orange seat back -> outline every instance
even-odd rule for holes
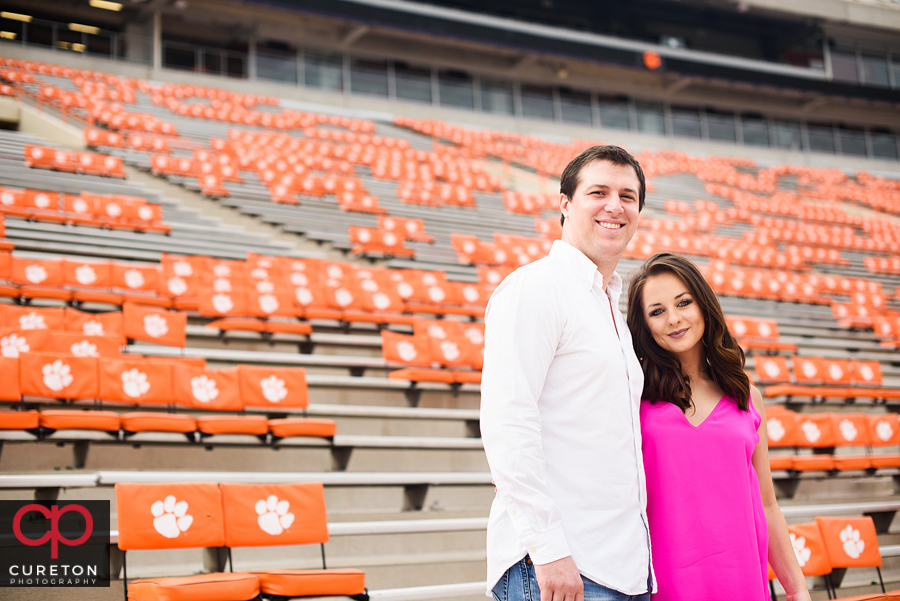
[[[100,376],[99,391],[100,399],[130,403],[153,403],[166,404],[174,402],[171,383],[172,377],[172,367],[171,363],[152,362],[142,358],[124,357],[120,358],[104,358],[100,360]]]
[[[219,369],[211,369],[199,368],[188,365],[175,363],[172,368],[173,377],[172,381],[173,397],[177,403],[201,409],[227,411],[240,411],[242,407],[237,368]]]
[[[0,373],[13,375],[10,377],[4,377],[0,389],[0,400],[7,401],[19,401],[21,398],[21,393],[18,376],[19,370],[19,359],[14,357],[6,357],[0,353]]]
[[[280,407],[303,408],[308,406],[308,392],[304,368],[278,368],[243,365],[237,366],[241,401],[244,407],[267,407],[271,408]]]
[[[799,383],[821,383],[825,381],[826,377],[826,367],[821,357],[808,357],[794,356],[792,360],[794,378]]]
[[[831,414],[832,428],[837,446],[865,446],[869,444],[869,420],[867,415],[862,413],[844,414],[836,414]]]
[[[205,547],[219,547],[225,544],[224,522],[221,497],[218,485],[214,483],[173,483],[169,484],[117,483],[115,486],[119,535],[118,545],[121,550]]]
[[[63,308],[48,308],[0,304],[0,327],[27,330],[47,329],[52,330],[63,330],[65,322],[65,313]]]
[[[896,413],[888,413],[881,415],[868,415],[869,429],[869,444],[872,446],[889,446],[900,445],[900,419]]]
[[[775,356],[753,355],[756,375],[756,381],[763,383],[771,383],[786,382],[790,381],[790,374],[787,364],[787,358],[783,356]]]
[[[54,398],[74,399],[79,398],[95,398],[98,393],[98,359],[94,357],[78,357],[64,354],[31,352],[21,354],[19,375],[22,394]]]
[[[428,339],[418,336],[413,336],[382,330],[381,334],[383,358],[387,361],[411,366],[426,367],[431,367],[431,356]]]
[[[187,318],[185,313],[177,311],[167,311],[134,303],[126,302],[123,306],[124,333],[127,338],[170,346],[184,347],[186,343],[186,328]]]
[[[876,360],[850,360],[851,378],[855,384],[869,386],[880,386],[883,379],[880,362]]]
[[[824,370],[823,379],[826,384],[835,385],[847,385],[851,383],[851,369],[848,359],[839,359],[823,358],[822,363]]]
[[[124,336],[123,319],[122,312],[86,313],[70,307],[65,307],[65,330],[79,332],[88,335],[109,335]]]
[[[832,567],[837,568],[862,567],[880,567],[882,563],[877,536],[874,523],[871,517],[826,517],[817,516],[816,521],[821,531]]]
[[[221,487],[225,516],[226,545],[230,547],[280,545],[295,545],[327,542],[329,539],[325,506],[324,487],[322,483],[277,484],[243,484],[221,483]]]
[[[816,576],[828,574],[832,569],[831,563],[819,525],[815,522],[810,522],[788,526],[791,541],[795,554],[804,576]]]
[[[825,413],[817,414],[798,414],[796,432],[795,445],[803,447],[828,447],[835,446],[837,441],[835,435],[833,427],[831,414]]]
[[[12,263],[12,281],[17,284],[26,285],[34,285],[58,287],[63,285],[63,276],[61,260],[40,260],[24,258],[13,254]]]
[[[773,448],[782,447],[792,447],[796,445],[797,432],[796,434],[798,415],[791,411],[782,410],[769,415],[767,410],[767,430],[768,446]]]

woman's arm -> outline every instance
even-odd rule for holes
[[[762,419],[759,428],[759,441],[752,455],[752,462],[758,476],[762,502],[767,523],[769,544],[768,549],[768,560],[780,582],[787,593],[787,601],[809,601],[810,597],[805,579],[796,558],[790,538],[785,519],[778,506],[770,470],[768,455],[768,447],[765,412],[761,394],[755,386],[751,386],[751,401]]]

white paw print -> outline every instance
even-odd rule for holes
[[[48,276],[46,268],[43,265],[33,264],[25,267],[25,276],[28,281],[34,284],[38,284],[44,281]]]
[[[173,272],[176,276],[183,277],[190,277],[193,273],[193,269],[191,263],[187,261],[177,261],[172,264]]]
[[[26,338],[13,333],[0,339],[0,353],[3,357],[16,358],[21,353],[30,352],[30,347]]]
[[[217,387],[216,381],[204,374],[190,379],[192,394],[197,401],[206,403],[216,399],[219,394]]]
[[[428,289],[428,295],[430,299],[434,302],[441,302],[445,300],[446,294],[442,287],[434,286]]]
[[[87,286],[93,284],[97,279],[97,275],[95,269],[89,265],[80,265],[75,270],[75,277],[79,284]]]
[[[61,360],[56,360],[51,363],[46,364],[42,367],[43,383],[51,390],[57,392],[62,390],[70,385],[74,379],[72,375],[70,366]]]
[[[276,495],[269,495],[265,500],[261,499],[256,503],[255,508],[258,515],[258,523],[261,529],[267,533],[274,536],[282,534],[284,530],[289,528],[294,521],[295,516],[289,512],[290,506],[288,500],[283,500],[279,501]]]
[[[470,303],[474,303],[478,301],[480,297],[479,293],[475,286],[471,285],[463,286],[462,292],[465,300]]]
[[[414,293],[414,288],[407,282],[403,281],[398,283],[396,289],[401,298],[405,299],[409,299]]]
[[[84,322],[82,329],[84,335],[88,335],[99,336],[105,335],[105,331],[104,327],[102,323],[92,319]]]
[[[289,277],[292,284],[296,286],[307,286],[309,282],[308,277],[304,273],[298,272],[292,272]]]
[[[106,204],[105,210],[109,216],[115,218],[119,217],[122,213],[122,208],[119,204],[112,202]]]
[[[459,358],[460,354],[461,354],[458,346],[454,341],[445,340],[440,343],[440,349],[442,354],[447,361],[454,361]]]
[[[858,369],[858,373],[864,381],[872,381],[875,377],[875,373],[872,367],[866,364],[861,364]]]
[[[790,538],[795,555],[801,568],[807,564],[811,556],[811,549],[807,548],[805,544],[806,542],[805,537],[796,537],[795,533],[790,533]]]
[[[832,380],[840,380],[844,374],[843,369],[839,365],[835,363],[831,363],[828,368],[829,376]]]
[[[340,288],[335,292],[334,296],[335,300],[339,306],[344,307],[350,305],[353,301],[353,297],[352,293],[348,290],[344,288]]]
[[[86,340],[84,340],[74,343],[70,347],[70,353],[75,356],[80,357],[99,357],[100,355],[96,345]]]
[[[170,293],[175,296],[181,296],[186,292],[188,287],[187,284],[183,278],[178,276],[174,276],[166,280],[167,288]]]
[[[214,294],[211,299],[214,309],[220,313],[228,313],[234,308],[234,304],[230,296],[223,294]]]
[[[396,348],[398,354],[403,361],[410,362],[416,359],[418,355],[415,345],[413,343],[404,340],[397,343]]]
[[[149,314],[144,316],[143,323],[144,331],[153,338],[159,338],[166,335],[169,331],[167,320],[159,314]]]
[[[146,205],[143,205],[138,208],[138,214],[139,218],[145,221],[149,221],[153,219],[154,215],[154,212],[152,208]]]
[[[427,329],[428,336],[434,339],[443,340],[447,338],[447,334],[445,330],[441,324],[435,323],[430,323]]]
[[[19,320],[20,328],[24,330],[47,329],[47,325],[43,316],[34,312],[31,312],[24,315],[20,316]]]
[[[260,381],[262,392],[265,399],[273,403],[277,403],[284,399],[287,396],[288,392],[285,385],[285,381],[275,375],[270,375]]]
[[[732,329],[734,334],[739,337],[744,336],[747,332],[747,328],[746,324],[742,321],[739,320],[732,323]]]
[[[215,278],[226,278],[231,276],[231,267],[226,264],[216,264],[213,269]]]
[[[843,419],[839,424],[839,429],[843,438],[848,441],[852,441],[856,439],[858,432],[853,422],[847,419]]]
[[[187,531],[191,526],[193,519],[191,515],[187,514],[188,504],[186,501],[178,501],[174,495],[169,495],[163,500],[158,500],[152,504],[150,509],[154,519],[153,524],[156,531],[163,536],[167,538],[176,538],[183,532]]]
[[[123,392],[128,396],[132,398],[138,398],[145,394],[150,390],[151,386],[146,374],[140,371],[136,368],[132,368],[121,373],[121,377]]]
[[[821,431],[815,423],[811,421],[806,421],[801,425],[801,429],[802,429],[806,438],[810,443],[814,443],[818,441],[821,436]]]
[[[840,539],[843,544],[843,550],[848,556],[855,559],[859,557],[865,548],[865,541],[861,540],[859,530],[852,527],[849,523],[840,533]]]
[[[767,421],[767,431],[769,439],[776,442],[780,441],[784,436],[786,432],[785,428],[781,421],[776,417]]]
[[[876,434],[881,440],[886,441],[890,440],[893,435],[893,429],[890,423],[882,420],[877,423],[875,428]]]
[[[309,289],[301,287],[295,288],[295,297],[298,302],[302,305],[308,305],[313,302],[314,298],[312,294]]]
[[[233,289],[230,279],[224,278],[218,278],[213,281],[213,288],[214,292],[219,293],[227,293],[232,291]]]
[[[45,209],[49,207],[51,203],[51,199],[49,195],[44,193],[39,194],[35,195],[34,200],[35,204],[38,208]]]
[[[266,314],[271,314],[278,310],[280,305],[276,296],[269,294],[263,294],[258,297],[258,303],[261,311]]]
[[[814,363],[810,361],[801,361],[801,370],[805,377],[809,379],[815,377],[817,373],[817,369]]]
[[[763,370],[768,377],[773,378],[777,377],[780,373],[780,369],[778,365],[773,361],[764,361],[763,366]]]
[[[134,269],[130,269],[124,272],[124,279],[127,286],[132,289],[138,289],[144,286],[146,280],[140,270]]]
[[[476,327],[468,327],[464,332],[464,334],[471,343],[475,345],[482,345],[484,342],[484,337],[482,332],[480,328]]]
[[[274,283],[268,280],[261,280],[256,282],[256,289],[258,293],[263,294],[270,294],[275,291],[275,287]]]

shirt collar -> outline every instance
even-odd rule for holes
[[[578,249],[566,242],[558,239],[553,242],[549,255],[563,264],[566,269],[577,278],[584,287],[589,289],[593,286],[594,278],[598,278],[602,287],[603,283],[602,276],[598,270],[596,264]],[[623,285],[622,280],[618,273],[614,271],[606,290],[614,302],[618,303]]]

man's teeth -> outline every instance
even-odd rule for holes
[[[598,222],[601,226],[607,229],[619,229],[624,226],[621,224],[616,224],[605,222]]]

